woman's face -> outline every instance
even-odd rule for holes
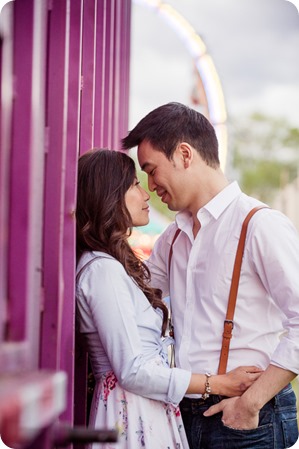
[[[136,177],[132,185],[128,190],[125,195],[125,203],[131,217],[133,226],[142,226],[148,224],[149,220],[149,207],[147,203],[150,197],[146,191],[141,187],[140,183]]]

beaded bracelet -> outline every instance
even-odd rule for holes
[[[211,392],[211,387],[209,381],[210,376],[211,378],[211,373],[205,373],[206,378],[205,385],[205,392],[202,396],[202,399],[206,399],[210,396]]]

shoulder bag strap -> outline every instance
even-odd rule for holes
[[[227,311],[226,318],[224,322],[224,328],[221,351],[218,370],[218,374],[223,374],[226,372],[229,350],[230,341],[232,337],[232,330],[234,326],[234,322],[233,321],[237,297],[239,282],[241,267],[245,244],[246,235],[249,222],[252,216],[259,210],[263,208],[267,208],[269,206],[258,206],[251,210],[246,217],[243,223],[239,241],[236,254],[230,290]]]
[[[86,268],[96,260],[99,259],[104,258],[108,258],[104,256],[97,256],[91,259],[85,264],[83,266],[76,275],[76,282],[78,282],[81,275]]]

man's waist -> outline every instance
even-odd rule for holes
[[[176,366],[194,373],[202,373],[209,372],[213,374],[217,374],[219,365],[220,351],[210,352],[199,350],[197,356],[189,356],[189,357],[182,353],[182,358],[176,349],[175,356]],[[240,366],[256,366],[262,369],[266,369],[270,362],[271,358],[270,351],[268,352],[262,350],[252,349],[246,349],[242,348],[238,349],[234,348],[230,348],[229,353],[227,369],[227,372],[232,370]],[[193,397],[199,397],[199,394]]]
[[[194,414],[198,414],[202,413],[204,409],[218,403],[222,400],[227,398],[226,396],[216,395],[210,394],[208,398],[204,399],[202,397],[198,398],[192,397],[193,398],[185,396],[182,400],[180,404],[180,408],[182,412],[190,413]],[[292,388],[291,384],[286,385],[280,392],[269,401],[269,403],[273,403],[273,405],[282,397],[289,392]]]

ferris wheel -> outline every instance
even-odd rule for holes
[[[225,172],[227,153],[227,129],[226,125],[227,117],[225,102],[221,84],[211,56],[208,54],[206,46],[201,38],[187,20],[170,5],[158,0],[134,0],[135,4],[143,5],[149,8],[153,13],[158,15],[166,24],[172,28],[183,43],[192,58],[195,69],[195,75],[194,86],[191,95],[191,101],[195,108],[200,106],[200,111],[207,117],[214,127],[219,143],[219,155],[221,167]]]

